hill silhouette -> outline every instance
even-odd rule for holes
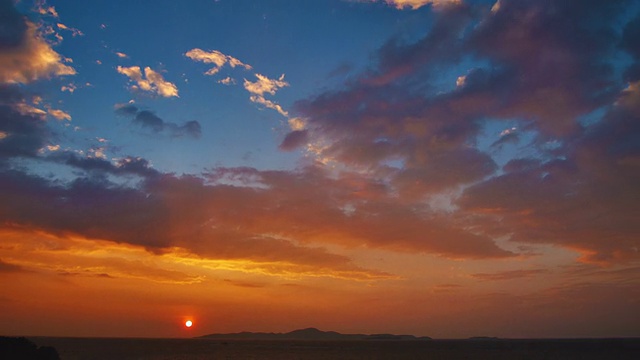
[[[42,346],[38,347],[35,343],[23,337],[8,337],[0,336],[0,359],[15,360],[23,359],[27,360],[60,360],[59,354],[55,348],[48,346]]]
[[[229,340],[309,340],[328,341],[351,340],[400,340],[404,341],[431,340],[429,337],[418,337],[411,335],[377,334],[343,334],[333,331],[323,331],[312,327],[310,328],[300,329],[285,333],[244,332],[237,333],[215,334],[204,335],[198,338]]]

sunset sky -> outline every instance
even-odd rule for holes
[[[395,333],[447,338],[478,336],[521,337],[595,337],[640,336],[640,1],[566,0],[222,0],[66,1],[0,0],[0,335],[184,337],[243,331],[285,332],[310,326],[347,333]]]

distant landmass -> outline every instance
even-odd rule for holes
[[[333,331],[322,331],[316,328],[306,328],[284,333],[243,332],[238,333],[218,334],[212,334],[201,336],[198,338],[229,340],[310,340],[327,341],[350,340],[385,340],[418,341],[431,340],[431,337],[417,337],[413,335],[377,334],[343,334]]]

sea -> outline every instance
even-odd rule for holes
[[[551,359],[564,360],[578,359],[583,360],[600,359],[615,360],[640,360],[640,338],[610,339],[540,339],[531,340],[519,339],[484,339],[405,341],[381,340],[335,341],[237,340],[229,341],[206,339],[85,338],[29,337],[39,346],[53,346],[58,352],[62,360],[102,360],[127,359],[152,360],[185,359],[222,359],[291,360],[342,359],[346,360],[365,359],[461,359],[522,360]]]

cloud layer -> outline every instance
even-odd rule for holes
[[[639,256],[637,235],[640,231],[633,219],[639,212],[627,199],[639,197],[638,187],[632,184],[640,174],[637,166],[639,137],[637,126],[637,89],[635,83],[626,85],[616,77],[611,55],[621,50],[615,45],[635,30],[634,19],[620,34],[617,20],[624,10],[625,2],[592,2],[588,4],[568,2],[502,1],[491,9],[462,4],[438,13],[430,32],[420,40],[408,43],[393,38],[378,51],[375,66],[342,86],[298,102],[294,109],[306,122],[305,130],[290,131],[281,145],[281,149],[305,148],[323,161],[366,171],[385,184],[402,199],[429,201],[443,192],[451,194],[446,208],[463,217],[474,220],[473,233],[494,238],[508,236],[514,242],[554,244],[581,251],[583,261],[607,262],[637,260]],[[521,136],[513,127],[514,122],[535,139],[529,145],[536,155],[519,159],[517,155],[502,169],[496,162],[503,146],[521,146]],[[474,56],[479,62],[453,79],[450,90],[434,92],[432,83],[438,81],[439,71],[449,65],[461,63]],[[487,128],[501,122],[505,124],[500,136],[491,140],[493,146],[487,149],[477,146]],[[599,110],[605,114],[593,124],[585,125],[581,119]],[[634,54],[635,48],[625,45],[628,52]]]

